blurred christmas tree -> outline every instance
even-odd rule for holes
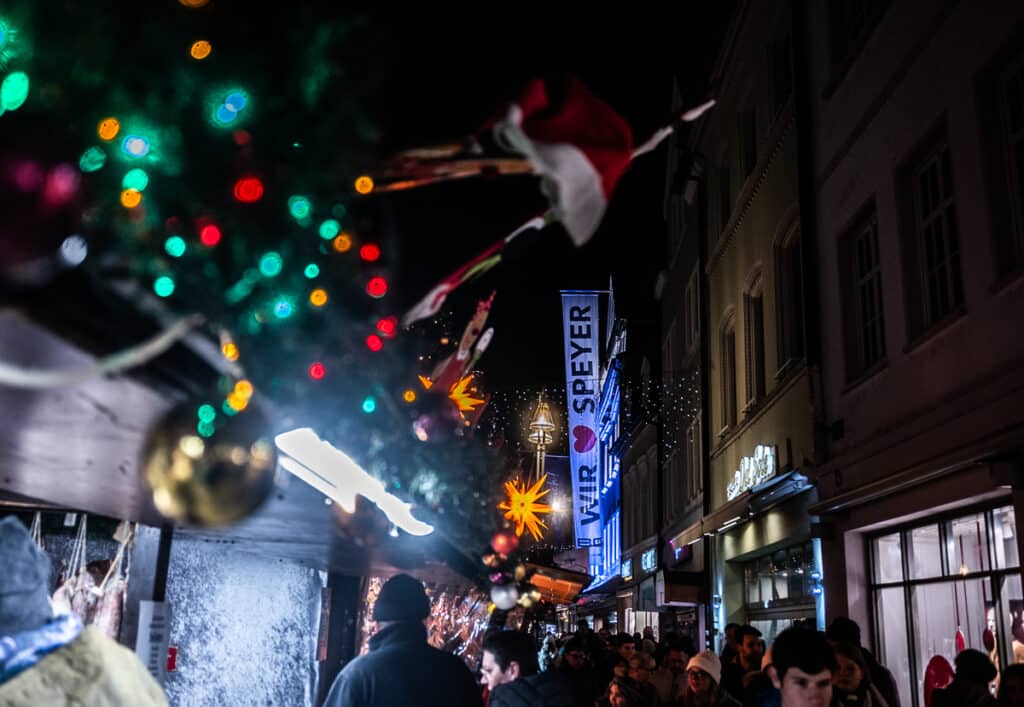
[[[274,414],[273,431],[306,425],[351,456],[395,494],[426,507],[439,528],[467,549],[486,544],[500,519],[494,508],[503,477],[487,447],[464,435],[464,420],[442,393],[424,391],[417,382],[420,345],[426,338],[401,333],[391,277],[402,254],[401,244],[379,225],[387,219],[359,168],[378,156],[383,141],[373,117],[373,98],[395,70],[384,32],[374,32],[370,21],[335,5],[226,3],[200,0],[138,4],[71,1],[9,5],[0,19],[0,202],[6,215],[0,228],[0,270],[9,274],[41,261],[79,267],[97,282],[131,296],[144,311],[172,316],[199,313],[225,361],[239,366],[197,404],[196,432],[211,438],[226,420],[262,400]]]

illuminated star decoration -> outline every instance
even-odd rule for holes
[[[535,540],[539,541],[542,537],[542,528],[546,529],[547,525],[539,518],[539,514],[546,514],[552,511],[552,507],[538,501],[551,490],[549,489],[541,490],[546,480],[546,474],[538,479],[531,487],[527,488],[526,482],[506,481],[505,485],[507,500],[499,504],[498,509],[506,511],[503,517],[516,523],[515,531],[517,536],[521,536],[525,526]]]
[[[473,412],[477,406],[484,403],[485,399],[472,396],[479,395],[475,390],[469,387],[473,379],[473,374],[462,378],[450,389],[448,397],[455,403],[461,413]]]

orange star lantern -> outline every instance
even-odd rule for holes
[[[507,481],[505,485],[507,500],[499,504],[498,509],[506,511],[504,517],[509,520],[514,521],[516,525],[515,530],[517,536],[522,536],[525,527],[536,541],[542,538],[542,528],[546,530],[547,526],[539,517],[540,514],[546,514],[552,511],[552,507],[538,501],[548,493],[550,489],[541,490],[546,480],[545,473],[528,489],[525,482]]]
[[[450,390],[449,397],[457,406],[460,412],[473,412],[477,406],[485,402],[484,398],[478,398],[473,396],[480,394],[470,387],[474,376],[469,375],[460,379]]]

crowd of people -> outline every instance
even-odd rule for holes
[[[522,631],[494,630],[484,637],[477,678],[462,660],[427,645],[424,623],[430,607],[420,582],[400,574],[384,585],[374,609],[377,631],[370,643],[370,653],[351,662],[337,678],[327,702],[330,707],[410,704],[512,707],[902,707],[894,676],[862,645],[859,625],[847,618],[836,618],[823,633],[808,625],[795,625],[780,633],[768,647],[756,627],[727,625],[723,652],[699,651],[690,639],[666,632],[659,641],[651,627],[635,635],[592,630],[582,621],[575,632],[559,638],[549,634],[541,641]],[[998,671],[985,653],[968,648],[957,655],[952,683],[932,690],[925,702],[931,707],[1024,707],[1024,665],[1009,666],[999,675],[998,690],[993,689]]]

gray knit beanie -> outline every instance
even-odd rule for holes
[[[0,612],[0,636],[7,636],[40,627],[52,618],[53,613],[49,600],[49,588],[51,563],[45,552],[38,547],[25,527],[16,516],[7,516],[0,520]]]

